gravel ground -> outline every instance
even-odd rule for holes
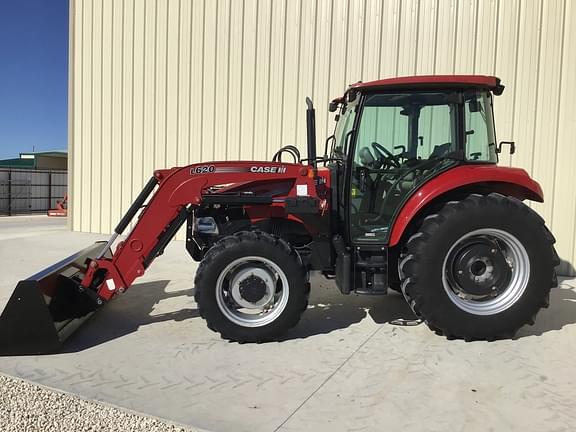
[[[154,418],[146,417],[125,411],[109,406],[82,399],[71,395],[57,392],[0,374],[0,432],[18,432],[81,431],[90,432],[95,431],[166,432],[188,432],[193,431]]]

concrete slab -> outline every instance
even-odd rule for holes
[[[412,317],[401,296],[391,294],[388,298],[341,296],[330,282],[314,279],[310,308],[299,325],[280,342],[245,345],[225,342],[205,327],[193,300],[193,279],[196,265],[186,254],[183,242],[173,242],[139,282],[100,312],[71,338],[60,355],[0,358],[0,371],[54,388],[211,431],[342,430],[465,430],[572,430],[576,422],[576,392],[572,361],[576,353],[576,280],[566,280],[553,292],[550,308],[539,315],[536,325],[522,329],[517,340],[467,343],[439,338],[423,326],[399,327],[388,324],[392,319]],[[36,232],[32,223],[23,219],[20,230],[12,218],[8,228],[0,218],[0,308],[5,303],[17,281],[98,239],[103,236],[67,232],[63,226]]]

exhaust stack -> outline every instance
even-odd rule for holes
[[[306,110],[307,132],[307,140],[308,160],[308,164],[316,168],[316,140],[315,117],[315,112],[312,100],[308,97],[306,97],[307,111]]]

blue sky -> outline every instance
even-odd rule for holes
[[[68,0],[0,0],[0,159],[18,156],[19,152],[31,151],[34,145],[36,151],[67,148],[67,90],[68,46]]]

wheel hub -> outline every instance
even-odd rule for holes
[[[272,273],[266,269],[261,267],[257,267],[247,266],[237,271],[230,283],[230,294],[235,303],[244,308],[251,309],[259,309],[271,302],[273,299],[275,291],[275,279]]]
[[[497,296],[508,286],[512,275],[512,269],[497,242],[492,239],[477,237],[461,243],[450,255],[448,259],[448,272],[447,276],[455,293],[462,298],[474,300],[480,300]]]
[[[258,277],[253,275],[251,275],[239,283],[239,289],[241,297],[251,303],[255,303],[262,299],[266,295],[267,289],[266,282]]]
[[[442,283],[449,298],[458,308],[475,315],[495,315],[513,306],[522,296],[528,284],[530,273],[530,260],[527,252],[521,241],[510,232],[495,228],[481,228],[465,234],[452,245],[446,254],[442,266]]]
[[[226,318],[235,324],[244,327],[260,327],[269,324],[282,314],[288,302],[290,289],[287,276],[281,267],[272,260],[259,256],[245,256],[230,262],[221,272],[216,282],[216,300],[219,308]]]

